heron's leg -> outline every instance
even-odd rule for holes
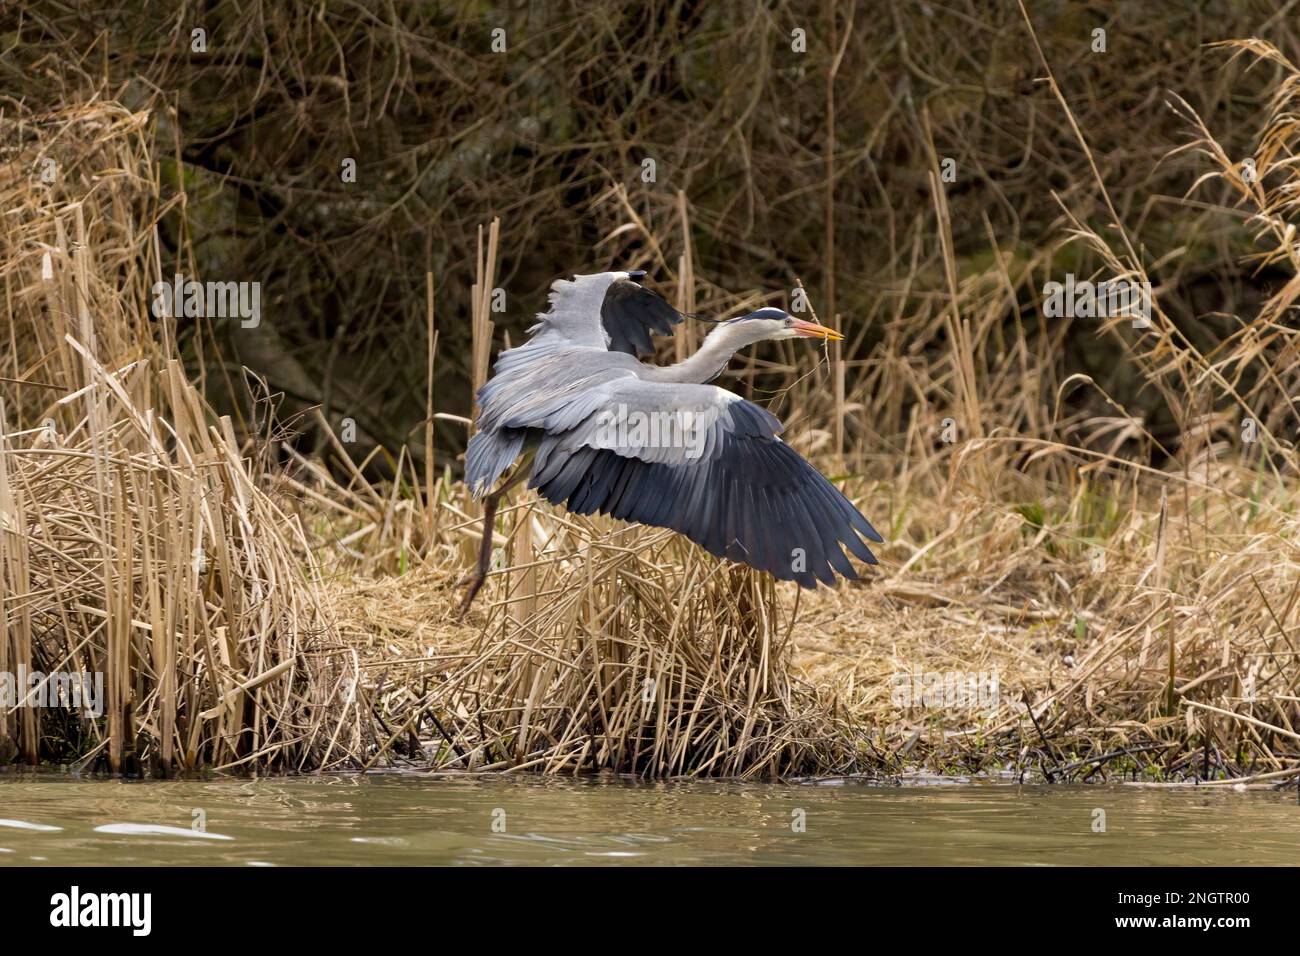
[[[491,564],[492,544],[496,511],[499,503],[509,490],[525,478],[532,461],[532,455],[530,454],[518,464],[497,489],[485,496],[483,507],[483,526],[477,562],[468,584],[457,618],[458,621],[464,617],[485,580]]]
[[[490,567],[496,508],[501,496],[500,491],[494,491],[485,497],[483,507],[483,521],[481,541],[477,560],[458,613],[458,619],[463,618],[484,582]]]

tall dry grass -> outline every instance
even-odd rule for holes
[[[214,418],[175,355],[171,320],[151,318],[151,285],[165,274],[156,228],[164,207],[149,115],[94,102],[44,115],[10,114],[0,119],[6,162],[0,173],[0,203],[4,209],[0,264],[5,303],[0,375],[0,672],[45,674],[11,707],[0,706],[0,754],[27,762],[52,761],[117,771],[174,772],[206,768],[347,766],[372,734],[352,691],[357,677],[354,653],[340,644],[309,569],[303,567],[301,531],[264,489],[228,418]],[[57,705],[41,706],[54,672],[103,674],[102,718]]]

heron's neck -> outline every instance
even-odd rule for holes
[[[736,351],[749,344],[736,326],[723,325],[713,330],[694,354],[680,363],[660,368],[654,377],[658,380],[671,382],[701,384],[706,383],[717,377],[725,368]]]

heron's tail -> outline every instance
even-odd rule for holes
[[[494,431],[480,431],[470,439],[466,454],[465,481],[474,497],[479,497],[491,490],[501,476],[521,453],[527,431],[523,429],[502,429]]]

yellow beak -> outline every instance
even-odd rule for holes
[[[793,326],[798,335],[802,337],[818,338],[834,342],[843,341],[844,336],[833,329],[815,323],[800,321],[796,321]]]

